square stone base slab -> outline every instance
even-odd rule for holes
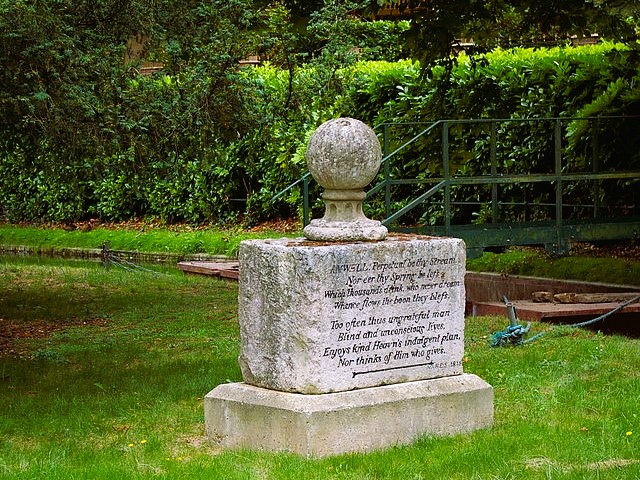
[[[310,457],[318,457],[354,452],[365,452],[411,442],[424,435],[452,435],[492,426],[493,420],[493,388],[487,383],[472,373],[328,394],[310,395],[275,391],[240,383],[222,384],[207,394],[204,400],[205,421],[207,436],[216,443],[225,447],[272,451],[287,451]]]

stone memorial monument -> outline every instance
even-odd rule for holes
[[[386,227],[362,214],[363,188],[373,180],[381,164],[380,141],[369,127],[356,119],[340,118],[322,124],[311,138],[307,153],[309,171],[324,190],[325,216],[312,221],[304,230],[305,238],[243,241],[240,247],[239,316],[241,331],[241,351],[239,359],[244,382],[219,385],[205,397],[205,424],[208,437],[222,446],[293,452],[308,456],[320,456],[377,449],[410,442],[422,435],[448,435],[490,426],[493,420],[493,389],[476,375],[463,373],[465,244],[459,239],[388,234]]]

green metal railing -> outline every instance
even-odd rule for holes
[[[638,121],[640,117],[622,117],[540,118],[506,119],[442,120],[427,123],[398,124],[387,123],[376,126],[376,130],[381,131],[383,155],[380,173],[381,179],[367,194],[368,199],[383,191],[385,217],[382,223],[392,230],[437,235],[462,237],[466,242],[471,255],[478,255],[486,246],[544,244],[549,251],[560,254],[567,252],[572,241],[610,240],[637,237],[640,232],[640,218],[626,216],[623,221],[601,218],[599,201],[596,195],[592,205],[581,205],[593,209],[593,216],[588,222],[571,220],[564,217],[564,186],[577,181],[589,181],[597,185],[604,180],[615,180],[640,181],[640,171],[600,171],[599,140],[597,133],[591,136],[592,147],[591,172],[563,172],[563,125],[573,121],[601,122],[617,120]],[[500,172],[498,161],[498,127],[510,124],[528,124],[539,127],[540,122],[549,123],[552,127],[554,166],[552,172],[544,173],[505,174]],[[510,184],[527,184],[546,183],[554,186],[554,203],[542,204],[554,207],[553,220],[528,223],[499,223],[499,210],[501,206],[515,204],[501,202],[499,198],[499,186]],[[479,126],[488,127],[489,143],[489,173],[480,175],[464,175],[457,171],[452,172],[450,144],[451,128]],[[442,176],[419,179],[392,178],[391,162],[419,140],[440,133]],[[477,205],[491,205],[491,221],[486,223],[457,225],[452,222],[453,206],[464,204],[452,197],[457,186],[488,185],[490,189],[490,199]],[[408,227],[394,226],[401,218],[439,194],[442,194],[443,225],[415,225]],[[392,212],[392,188],[399,185],[420,185],[422,192],[397,211]],[[273,198],[278,198],[299,183],[303,183],[303,220],[305,225],[309,223],[310,212],[309,191],[310,175],[307,173]],[[392,150],[391,128],[418,127],[419,132]]]

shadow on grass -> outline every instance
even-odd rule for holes
[[[187,278],[179,274],[158,276],[125,272],[108,272],[96,266],[65,268],[30,266],[24,268],[0,264],[0,355],[30,356],[36,350],[48,349],[47,343],[57,343],[56,337],[63,336],[75,341],[84,337],[96,335],[102,337],[94,341],[108,345],[117,341],[121,334],[127,340],[154,336],[163,337],[194,331],[201,336],[217,325],[235,324],[237,315],[236,303],[237,287],[233,284],[210,278]]]
[[[9,423],[25,434],[31,428],[43,430],[43,419],[49,419],[50,429],[58,431],[83,422],[111,423],[130,416],[143,425],[148,422],[141,415],[152,417],[166,415],[172,404],[201,402],[203,396],[218,384],[241,379],[237,361],[238,333],[235,285],[208,278],[187,278],[179,274],[158,276],[105,271],[95,266],[63,263],[47,265],[13,265],[0,263],[0,391],[0,410],[7,413],[4,431]]]
[[[5,434],[29,437],[33,435],[75,436],[84,437],[93,431],[97,434],[111,436],[121,429],[144,432],[169,429],[188,430],[188,425],[202,421],[202,400],[205,394],[219,384],[242,379],[237,362],[237,346],[232,338],[225,336],[217,339],[186,342],[175,348],[170,340],[159,344],[152,339],[136,342],[121,341],[116,345],[97,345],[92,343],[51,346],[46,354],[33,359],[0,357],[0,409],[5,417],[0,429]]]

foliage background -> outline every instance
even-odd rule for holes
[[[334,1],[304,6],[242,0],[202,2],[117,2],[102,0],[97,2],[1,0],[0,9],[0,216],[11,222],[28,221],[72,222],[92,218],[111,221],[141,217],[194,224],[243,219],[249,224],[266,218],[298,215],[300,192],[294,189],[275,204],[271,197],[305,172],[304,152],[307,140],[319,123],[337,116],[353,116],[373,125],[383,122],[424,122],[442,118],[536,117],[640,113],[638,50],[612,42],[596,46],[498,50],[486,54],[457,57],[448,67],[405,60],[401,37],[409,32],[407,22],[358,22],[345,14],[359,3]],[[500,150],[512,152],[503,162],[511,171],[548,168],[550,142],[543,132],[503,131],[500,136]],[[607,124],[600,134],[606,168],[638,167],[638,141],[628,124]],[[396,177],[421,177],[439,174],[438,140],[425,139],[393,166]],[[473,132],[460,132],[455,140],[457,166],[469,173],[482,171],[487,146]],[[125,44],[133,32],[145,39],[145,56],[165,63],[164,71],[151,77],[139,76],[139,63],[130,58]],[[567,150],[575,165],[584,164],[592,133],[583,123],[575,122],[567,128],[574,139]],[[239,68],[238,63],[250,51],[272,59],[258,68]],[[411,126],[396,134],[398,143],[416,133]],[[407,189],[396,191],[398,204],[415,192]],[[542,198],[547,193],[531,191],[530,196]],[[470,191],[463,194],[472,199],[478,192]]]

